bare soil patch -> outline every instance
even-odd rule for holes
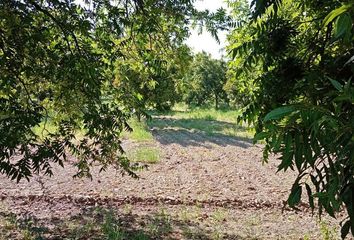
[[[100,239],[107,238],[97,226],[107,223],[106,212],[112,215],[111,224],[125,232],[120,239],[302,239],[306,236],[310,239],[321,239],[323,235],[318,219],[312,215],[307,205],[303,204],[297,212],[283,207],[295,176],[292,172],[276,173],[277,160],[273,158],[269,164],[262,165],[262,146],[254,145],[249,141],[222,135],[212,135],[191,129],[186,129],[167,124],[162,127],[152,127],[152,131],[155,141],[148,143],[125,141],[124,146],[127,150],[144,145],[160,148],[161,158],[159,163],[151,165],[147,170],[139,172],[139,179],[122,176],[120,172],[112,169],[100,173],[98,168],[93,169],[93,179],[73,179],[76,170],[68,164],[64,169],[55,166],[54,177],[35,176],[30,182],[15,183],[1,175],[0,188],[1,205],[0,210],[0,239],[21,239],[20,229],[25,229],[41,239]],[[6,230],[4,221],[12,218],[19,227]]]

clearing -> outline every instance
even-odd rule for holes
[[[5,177],[1,177],[0,186],[0,239],[235,239],[338,239],[337,223],[325,218],[320,221],[311,212],[306,204],[301,205],[301,212],[283,208],[293,181],[295,177],[294,173],[276,173],[276,158],[272,158],[269,164],[262,165],[262,146],[252,144],[250,138],[251,134],[247,128],[233,124],[236,112],[201,112],[194,114],[176,111],[166,115],[155,115],[148,124],[132,122],[137,131],[125,135],[124,146],[133,160],[148,163],[148,169],[139,172],[140,179],[130,178],[113,169],[100,173],[94,168],[93,180],[87,179],[72,179],[75,169],[68,165],[63,169],[55,166],[55,175],[51,178],[36,175],[29,183],[24,181],[19,184],[12,182]]]

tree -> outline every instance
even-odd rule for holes
[[[257,85],[249,79],[254,79],[262,73],[262,69],[259,65],[253,67],[252,71],[239,71],[239,66],[242,66],[245,62],[245,58],[242,56],[233,56],[233,60],[228,62],[227,75],[227,80],[224,86],[224,89],[226,92],[230,101],[233,105],[244,106],[250,103],[254,98],[254,94],[257,88]],[[249,19],[251,12],[249,5],[247,0],[239,1],[229,0],[228,4],[232,12],[231,11],[232,16],[235,20],[234,25],[238,26],[238,27],[229,32],[227,39],[228,39],[228,43],[227,50],[230,51],[241,46],[252,38],[252,31],[250,27],[246,24]]]
[[[126,121],[133,112],[130,104],[125,104],[123,97],[116,98],[119,91],[115,85],[115,70],[117,62],[127,57],[124,49],[125,39],[130,39],[138,46],[144,46],[145,42],[134,41],[135,34],[165,32],[161,27],[161,16],[167,19],[175,19],[181,24],[175,26],[182,31],[192,22],[197,21],[207,22],[208,29],[212,31],[224,26],[225,22],[220,15],[196,11],[193,7],[193,0],[131,0],[109,1],[104,0],[86,1],[79,5],[73,0],[9,0],[0,2],[0,149],[0,172],[17,181],[29,177],[34,173],[52,174],[52,164],[64,165],[68,154],[73,155],[78,159],[75,164],[78,169],[77,176],[90,176],[90,167],[95,163],[99,163],[103,170],[112,165],[134,176],[135,166],[129,163],[120,144],[119,136],[123,129],[131,130]],[[39,126],[43,126],[40,133],[33,130]],[[51,131],[47,130],[48,122],[53,126]],[[78,130],[84,137],[76,138]],[[160,40],[156,39],[156,46]]]
[[[353,35],[353,1],[307,1],[273,0],[263,1],[253,0],[251,19],[248,24],[251,36],[246,42],[232,49],[234,57],[244,59],[237,71],[243,72],[261,68],[262,72],[250,79],[257,87],[253,100],[247,106],[242,118],[254,124],[256,128],[255,140],[263,139],[265,143],[264,158],[266,162],[270,153],[280,154],[278,170],[294,169],[298,171],[298,176],[294,183],[287,203],[293,207],[299,203],[303,192],[307,192],[309,204],[314,209],[316,198],[320,216],[324,210],[333,217],[344,206],[348,217],[342,222],[342,238],[346,236],[350,230],[354,234],[354,129],[354,86],[351,80],[354,72],[353,57],[354,52]]]
[[[114,84],[119,91],[116,98],[123,99],[125,105],[129,106],[133,109],[145,109],[151,107],[161,111],[168,110],[177,102],[181,100],[181,94],[179,86],[188,66],[191,61],[191,55],[189,47],[183,43],[187,33],[182,33],[165,31],[175,35],[182,34],[176,39],[164,38],[160,32],[153,35],[149,33],[136,35],[135,39],[139,38],[144,44],[138,46],[133,42],[125,44],[124,49],[127,57],[123,58],[116,62],[115,74],[116,78]],[[159,41],[155,41],[151,39],[163,39]]]
[[[222,60],[212,59],[210,54],[203,52],[195,55],[190,70],[187,74],[185,78],[186,86],[186,102],[189,104],[194,104],[200,106],[208,103],[212,99],[215,105],[215,109],[219,108],[221,101],[228,102],[227,96],[223,88],[226,81],[226,63]]]

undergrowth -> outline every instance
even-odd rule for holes
[[[129,151],[128,152],[128,158],[133,162],[147,163],[150,164],[158,163],[160,159],[160,152],[158,148],[154,147],[138,147]]]

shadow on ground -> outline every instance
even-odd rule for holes
[[[228,146],[228,145],[241,147],[244,148],[252,147],[252,137],[249,128],[226,122],[204,119],[177,119],[158,116],[153,118],[148,124],[156,140],[164,145],[173,144],[178,144],[184,147],[193,146],[201,146],[209,148],[211,143],[219,146]]]
[[[52,218],[48,219],[37,219],[36,217],[29,215],[18,216],[12,213],[0,212],[0,239],[97,239],[120,240],[171,239],[215,239],[215,233],[202,227],[196,222],[188,220],[183,221],[175,218],[163,212],[156,212],[149,215],[140,216],[130,213],[119,213],[107,208],[91,208],[82,212],[81,214],[65,219]],[[224,233],[218,233],[218,239],[245,239],[236,235],[228,235]]]

